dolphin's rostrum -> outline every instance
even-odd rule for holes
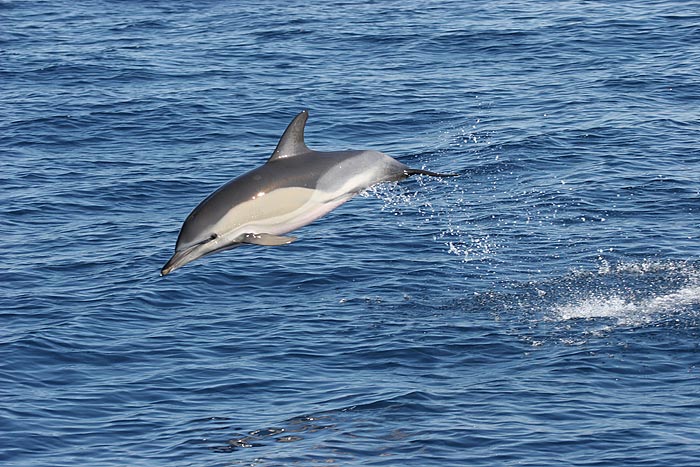
[[[328,213],[367,188],[381,182],[398,181],[415,174],[443,177],[454,174],[441,174],[418,169],[412,169],[383,153],[370,150],[355,150],[327,152],[310,150],[304,142],[304,129],[308,116],[308,111],[302,111],[293,120],[284,133],[271,157],[264,165],[228,182],[206,198],[189,215],[182,226],[176,245],[175,252],[161,270],[163,276],[202,256],[247,244],[266,245],[281,245],[293,242],[296,238],[283,235],[308,224]]]

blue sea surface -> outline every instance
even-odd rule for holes
[[[700,1],[328,1],[0,1],[0,285],[0,463],[4,466],[418,466],[693,466],[700,460]],[[182,221],[203,198],[227,181],[265,162],[292,116],[308,108],[307,143],[319,151],[371,147],[414,167],[461,174],[451,180],[422,177],[375,187],[297,233],[298,241],[278,248],[248,246],[202,258],[163,278],[158,272],[173,251]]]

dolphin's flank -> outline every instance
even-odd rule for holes
[[[162,268],[161,275],[166,275],[202,256],[248,244],[271,246],[291,243],[297,238],[284,235],[316,220],[371,186],[381,182],[398,181],[417,174],[438,177],[456,176],[411,168],[380,152],[369,150],[355,150],[326,152],[310,150],[304,142],[304,129],[309,113],[303,110],[290,123],[269,160],[263,165],[228,182],[206,198],[188,215],[179,233],[174,254]]]

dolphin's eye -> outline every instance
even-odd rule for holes
[[[209,241],[216,240],[214,239],[218,238],[218,234],[214,233],[210,235],[209,240]]]

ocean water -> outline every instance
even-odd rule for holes
[[[391,466],[700,466],[700,1],[330,1],[76,2],[0,1],[0,228],[0,463],[4,466],[284,466],[288,465]],[[211,255],[161,279],[159,269],[171,255],[182,221],[196,204],[223,183],[265,162],[292,116],[308,108],[307,144],[318,149],[373,148],[412,166],[461,174],[453,179],[420,178],[374,188],[298,232],[299,241],[279,248],[248,247]]]

